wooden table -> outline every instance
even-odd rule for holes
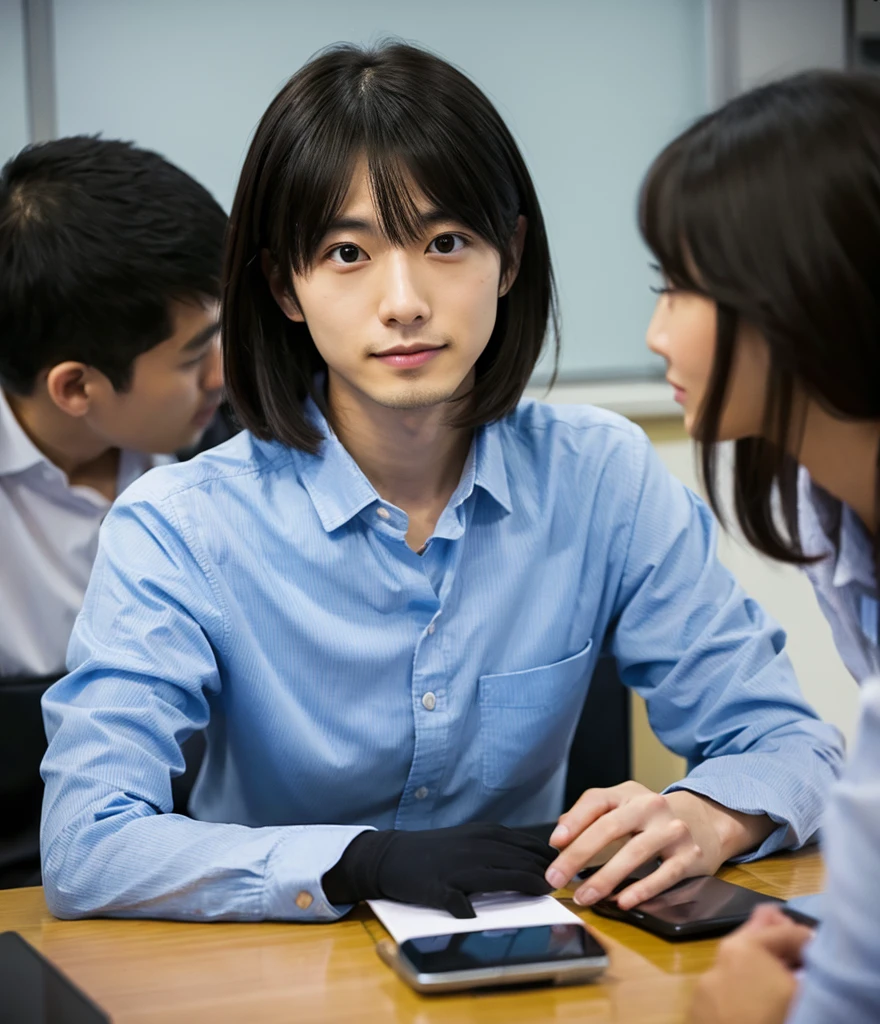
[[[377,957],[374,944],[388,934],[365,906],[332,925],[248,924],[195,924],[153,921],[96,920],[67,922],[54,919],[46,909],[41,888],[0,891],[0,931],[16,930],[51,959],[111,1015],[115,1023],[136,1022],[197,1024],[201,1022],[381,1022],[385,1024],[439,1024],[443,1022],[567,1022],[585,1024],[608,1021],[668,1024],[682,1020],[695,978],[713,962],[717,939],[673,945],[634,928],[579,911],[610,951],[611,965],[602,983],[568,988],[548,988],[463,996],[419,996],[399,981]],[[822,863],[815,850],[722,869],[719,876],[770,895],[786,898],[822,889]]]

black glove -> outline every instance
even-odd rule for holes
[[[446,910],[457,918],[472,918],[476,915],[467,894],[510,890],[541,896],[553,890],[544,877],[544,872],[557,854],[549,845],[525,833],[494,824],[468,824],[449,828],[411,832],[394,830],[365,832],[356,837],[344,852],[338,863],[323,876],[322,885],[327,899],[334,904],[354,903],[362,900],[384,898]]]

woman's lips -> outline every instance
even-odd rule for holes
[[[387,365],[397,368],[407,369],[419,367],[425,364],[443,351],[443,347],[437,347],[408,352],[400,352],[385,354],[378,354],[374,357]]]
[[[686,395],[686,391],[668,378],[666,378],[666,381],[673,390],[673,397],[676,402],[683,405]]]

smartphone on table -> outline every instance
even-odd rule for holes
[[[515,984],[540,983],[561,985],[586,982],[596,979],[608,966],[607,953],[598,941],[579,923],[556,924],[465,932],[408,939],[398,946],[389,939],[377,944],[378,955],[411,987],[423,993],[448,992]]]
[[[43,956],[16,932],[9,931],[0,934],[0,1023],[5,1024],[109,1024],[110,1018]]]
[[[698,876],[683,880],[660,894],[627,910],[621,910],[613,896],[597,902],[590,908],[599,915],[632,924],[668,940],[686,940],[722,935],[744,923],[758,904],[773,903],[795,921],[814,927],[819,923],[809,916],[787,908],[782,900],[768,896],[712,876]],[[619,885],[615,891],[620,891],[637,879],[629,878]]]

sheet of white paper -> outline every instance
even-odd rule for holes
[[[477,917],[470,919],[457,919],[445,911],[387,900],[369,900],[369,905],[398,944],[412,938],[461,932],[556,924],[582,923],[579,917],[551,896],[534,897],[513,893],[495,893],[473,896],[472,901]]]

